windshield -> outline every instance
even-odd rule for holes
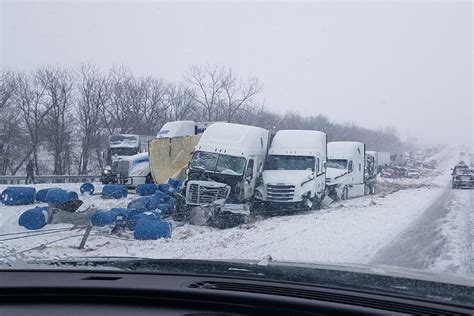
[[[297,156],[270,155],[268,156],[265,168],[267,170],[309,170],[314,171],[315,165],[315,157]]]
[[[372,0],[168,1],[0,0],[0,263],[92,257],[135,257],[259,262],[268,257],[277,262],[359,266],[368,265],[373,273],[388,274],[386,267],[434,274],[437,281],[445,274],[474,280],[474,173],[474,138],[473,95],[473,1]]]
[[[217,173],[231,175],[236,175],[241,176],[244,172],[246,162],[245,158],[232,156],[221,154],[205,152],[201,151],[197,151],[193,156],[190,164],[190,168],[200,170]]]
[[[344,159],[328,159],[327,163],[327,167],[329,168],[342,169],[347,169],[347,167],[348,161]]]
[[[126,147],[124,148],[111,148],[109,151],[110,156],[113,158],[113,156],[117,155],[118,156],[129,156],[134,155],[138,153],[136,149],[134,148]]]

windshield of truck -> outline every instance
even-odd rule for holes
[[[269,155],[266,164],[265,169],[268,170],[309,170],[314,171],[315,165],[315,158],[306,156],[296,156],[274,155]]]
[[[344,159],[328,159],[327,163],[327,167],[329,168],[342,169],[347,169],[347,167],[348,161]]]
[[[385,266],[432,273],[438,281],[444,274],[474,280],[474,181],[460,169],[474,169],[473,62],[473,27],[474,1],[466,0],[178,0],[0,0],[0,264],[58,259],[135,257],[259,262],[270,257],[276,262],[357,266],[368,265],[373,273],[389,273]],[[82,249],[78,249],[85,232],[89,232]]]
[[[242,157],[238,157],[222,154],[205,152],[201,151],[197,151],[193,156],[190,164],[190,168],[193,169],[216,173],[231,175],[236,175],[241,176],[244,172],[246,163],[246,159]]]
[[[129,156],[134,155],[138,153],[136,149],[134,148],[129,147],[125,147],[123,148],[111,148],[109,151],[110,157],[116,156]]]

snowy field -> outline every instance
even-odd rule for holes
[[[73,229],[25,238],[10,239],[20,235],[4,235],[27,231],[17,224],[19,213],[31,207],[0,206],[0,259],[5,260],[24,260],[92,256],[130,256],[160,258],[223,259],[260,259],[269,254],[274,260],[308,262],[332,262],[397,265],[396,260],[390,261],[383,250],[402,238],[408,228],[423,222],[425,215],[439,200],[446,215],[430,222],[435,226],[433,241],[441,240],[435,256],[431,256],[421,268],[441,272],[472,276],[472,257],[473,191],[467,190],[450,191],[450,169],[458,160],[458,153],[454,151],[445,151],[436,156],[439,161],[438,168],[420,179],[380,180],[379,191],[376,195],[326,204],[321,211],[313,211],[284,216],[256,219],[251,223],[225,230],[173,223],[173,238],[154,241],[135,241],[129,232],[119,236],[109,234],[110,227],[94,228],[84,250],[77,249],[85,229]],[[103,200],[98,196],[86,196],[82,208],[93,207],[101,208],[124,207],[137,196],[131,195],[125,200]],[[71,225],[47,225],[37,233],[48,233],[50,229],[71,228]],[[65,184],[62,188],[78,191],[80,184]],[[423,224],[419,224],[414,230],[424,230]],[[51,187],[51,184],[42,184],[36,188]],[[449,201],[442,198],[449,193]],[[100,192],[100,184],[95,188]],[[0,191],[6,187],[0,185]],[[400,254],[391,254],[395,258]]]

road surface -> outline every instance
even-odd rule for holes
[[[453,274],[474,275],[473,239],[474,235],[474,190],[452,190],[447,183],[444,191],[419,218],[400,234],[388,245],[380,250],[372,260],[371,264],[378,264],[442,272]]]

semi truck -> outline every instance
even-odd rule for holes
[[[358,142],[329,142],[327,148],[327,166],[326,177],[327,195],[335,200],[340,199],[346,199],[375,193],[376,174],[377,174],[375,159],[372,155],[366,155],[365,144]]]
[[[391,153],[387,152],[375,151],[366,151],[366,154],[373,156],[378,170],[391,166]]]
[[[279,130],[274,136],[268,154],[261,180],[255,192],[254,209],[263,212],[268,209],[283,208],[287,209],[292,208],[299,209],[303,208],[318,209],[325,195],[326,185],[326,175],[327,137],[325,133],[312,130]]]
[[[258,127],[236,124],[219,122],[211,125],[205,130],[196,146],[187,170],[187,178],[185,185],[184,200],[185,206],[178,211],[182,214],[196,206],[200,206],[216,202],[221,203],[233,203],[242,204],[248,202],[252,199],[257,184],[257,180],[262,172],[268,150],[270,134],[268,130]]]
[[[105,157],[106,165],[102,170],[101,179],[100,179],[103,184],[112,183],[117,183],[119,177],[124,171],[124,166],[120,161],[141,152],[146,146],[146,141],[151,137],[147,136],[141,136],[133,134],[116,134],[109,136],[107,152]]]

